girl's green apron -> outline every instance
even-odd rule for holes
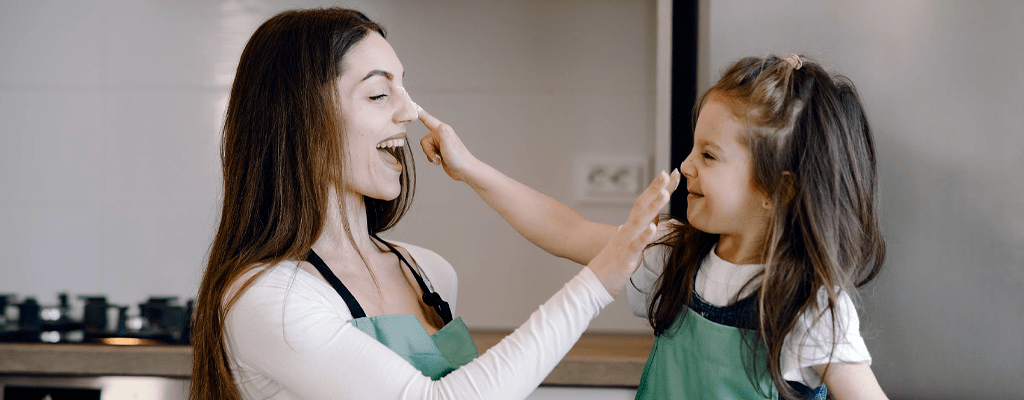
[[[314,251],[310,250],[307,259],[334,288],[347,304],[353,317],[352,324],[401,356],[425,375],[437,380],[477,357],[478,351],[468,330],[461,317],[453,320],[449,305],[435,292],[431,289],[419,274],[392,245],[371,234],[373,238],[384,244],[409,268],[424,294],[423,299],[425,304],[434,308],[446,325],[433,335],[428,334],[417,318],[410,314],[368,317],[350,292]]]
[[[735,400],[758,399],[775,399],[780,397],[768,372],[764,351],[758,351],[759,358],[753,363],[762,369],[753,374],[757,381],[750,379],[741,354],[749,354],[750,350],[744,339],[740,328],[714,322],[688,307],[685,317],[677,319],[673,326],[664,334],[657,336],[640,381],[636,399]],[[824,385],[813,391],[799,383],[791,382],[791,386],[808,398],[824,400],[827,392]]]

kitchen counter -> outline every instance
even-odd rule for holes
[[[123,346],[76,344],[42,344],[0,343],[0,375],[98,376],[103,375],[132,376],[156,376],[183,379],[188,379],[190,374],[191,348],[187,346]],[[588,334],[583,335],[580,340],[544,381],[543,385],[613,387],[636,387],[653,344],[653,336],[640,334]],[[509,331],[473,331],[472,335],[481,354],[498,342]]]

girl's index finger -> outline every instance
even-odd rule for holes
[[[439,120],[428,113],[424,110],[420,108],[418,117],[421,122],[431,131],[437,130],[443,123]]]

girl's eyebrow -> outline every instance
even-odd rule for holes
[[[703,139],[700,139],[696,140],[695,144],[700,145],[704,147],[710,147],[720,151],[722,151],[723,148],[713,141],[705,139],[701,138]]]

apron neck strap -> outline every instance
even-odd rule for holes
[[[446,325],[453,320],[450,305],[428,286],[426,282],[416,270],[394,246],[371,233],[370,236],[382,243],[406,265],[414,277],[423,294],[422,299],[425,304],[433,308]],[[330,284],[346,303],[353,317],[358,318],[366,317],[365,312],[351,293],[314,250],[310,249],[307,259]]]
[[[323,260],[311,248],[307,256],[307,261],[311,263],[317,270],[331,285],[346,303],[354,319],[366,317],[366,314],[349,290],[345,286],[329,268]]]
[[[453,319],[449,304],[441,298],[439,294],[432,290],[417,271],[403,256],[394,246],[378,237],[375,233],[371,233],[370,236],[383,244],[393,253],[399,258],[400,262],[405,264],[413,275],[423,293],[422,299],[425,304],[435,309],[437,313],[445,325]]]

